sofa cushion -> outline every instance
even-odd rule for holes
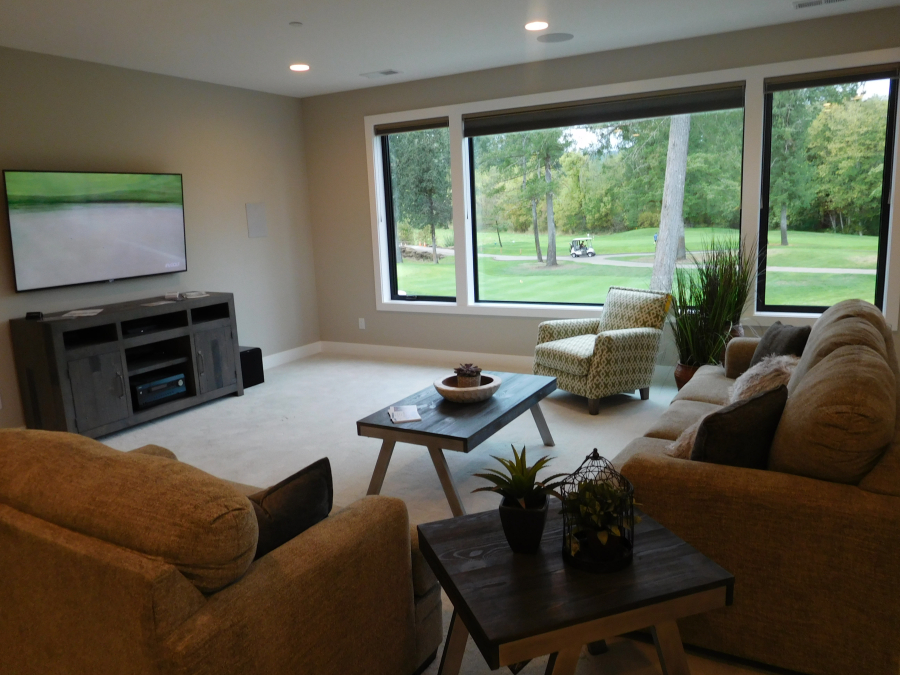
[[[177,568],[201,591],[213,592],[240,578],[252,563],[257,541],[257,526],[250,501],[222,481],[194,467],[167,458],[138,453],[123,453],[83,436],[58,432],[0,429],[0,503],[67,529],[161,559]]]
[[[821,315],[813,327],[802,357],[792,376],[788,388],[791,395],[808,372],[833,351],[847,345],[863,345],[877,352],[887,362],[889,358],[894,358],[890,332],[881,313],[874,305],[860,300],[850,300],[832,306]]]
[[[773,438],[787,400],[787,386],[783,384],[777,388],[731,404],[708,415],[700,422],[690,456],[692,460],[745,468],[766,469]]]
[[[621,471],[622,466],[632,457],[640,453],[646,453],[654,455],[664,455],[670,443],[670,440],[645,437],[636,437],[610,460],[617,471]]]
[[[663,292],[617,287],[610,287],[608,291],[600,321],[598,332],[644,327],[649,328],[661,329],[670,305],[670,296]]]
[[[327,458],[323,458],[267,489],[248,496],[253,505],[258,524],[259,534],[255,558],[259,558],[284,544],[327,517],[333,505],[333,485],[330,463]]]
[[[730,399],[730,391],[733,381],[725,376],[724,368],[720,366],[707,365],[701,367],[690,380],[676,395],[673,400],[690,400],[723,405],[727,404]]]
[[[421,551],[419,547],[418,530],[416,525],[411,525],[410,529],[412,572],[414,595],[417,597],[424,596],[432,590],[438,583],[437,579]]]
[[[718,410],[721,406],[717,404],[690,400],[675,400],[643,436],[674,441],[689,427],[705,415]]]
[[[597,336],[593,334],[587,334],[539,344],[535,350],[535,361],[540,365],[577,376],[586,376],[590,368]]]
[[[770,356],[778,356],[791,355],[799,357],[803,354],[812,327],[806,326],[797,326],[784,325],[779,321],[775,321],[766,331],[757,345],[750,362],[750,368],[756,365],[763,359]]]
[[[896,405],[896,383],[894,374],[877,351],[863,345],[846,345],[836,349],[816,363],[799,382],[789,398],[773,442],[769,465],[770,469],[834,482],[856,484],[875,466],[894,436]]]

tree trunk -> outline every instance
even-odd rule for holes
[[[497,223],[496,224],[496,228],[498,236],[498,242],[501,249],[502,247],[502,240],[500,234],[499,222]]]
[[[552,181],[549,157],[545,159],[545,179],[548,185],[546,196],[548,239],[547,255],[546,266],[557,266],[556,249],[555,227],[553,205],[553,194],[549,187]]]
[[[682,227],[682,231],[678,239],[678,245],[676,257],[677,260],[686,260],[686,252],[685,235]]]
[[[537,200],[533,197],[531,200],[533,223],[533,228],[536,248],[537,260],[540,264],[543,261],[539,236],[537,214],[536,204]]]
[[[670,293],[672,288],[675,265],[678,254],[679,245],[683,240],[683,209],[690,121],[690,115],[676,115],[671,118],[663,196],[660,218],[660,226],[651,279],[651,289]]]
[[[829,214],[829,218],[830,220],[833,233],[836,234],[837,231],[835,215],[833,211],[832,210]]]
[[[396,260],[398,264],[403,263],[402,248],[399,233],[395,229],[395,234]]]
[[[781,246],[788,246],[787,229],[787,216],[786,205],[782,205],[781,210],[780,224],[781,236]]]
[[[436,248],[436,238],[435,225],[431,223],[431,233],[433,256],[433,260],[434,264],[438,264],[439,260]]]

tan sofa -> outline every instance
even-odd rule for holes
[[[178,461],[166,450],[153,445],[125,454],[81,436],[43,431],[1,430],[0,445],[0,671],[19,675],[180,674],[240,675],[289,673],[410,675],[434,654],[442,638],[440,588],[411,538],[407,512],[401,500],[368,496],[338,511],[284,545],[253,562],[258,532],[251,504],[237,487]]]
[[[860,301],[849,301],[830,308],[814,325],[803,356],[789,384],[789,398],[775,438],[768,472],[672,458],[662,454],[669,442],[701,415],[722,405],[735,378],[747,368],[757,340],[739,339],[729,344],[724,367],[704,366],[679,393],[668,410],[646,434],[630,443],[615,460],[633,484],[642,509],[735,575],[734,606],[678,622],[686,643],[805,673],[895,675],[900,671],[900,436],[897,411],[900,376],[891,332],[876,308]],[[868,414],[879,415],[889,430],[883,448],[861,463],[852,443],[826,449],[847,421],[864,426]],[[813,427],[802,427],[823,412],[834,416]],[[836,472],[840,482],[800,474]],[[878,366],[868,369],[854,365],[862,355]],[[821,398],[818,406],[808,406],[810,390]]]

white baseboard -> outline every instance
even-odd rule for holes
[[[532,373],[533,356],[528,356],[469,352],[342,342],[320,341],[282,352],[263,357],[264,369],[273,368],[306,357],[321,353],[394,360],[398,361],[437,364],[452,367],[460,363],[476,363],[486,369],[510,372]],[[654,386],[671,386],[675,380],[671,377],[675,366],[657,363],[653,380]]]
[[[319,341],[263,357],[263,366],[264,370],[277,367],[321,352],[323,343]]]

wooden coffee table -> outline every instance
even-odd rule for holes
[[[650,627],[664,674],[685,675],[689,673],[676,619],[731,605],[735,577],[645,514],[635,532],[634,563],[615,573],[591,574],[562,563],[562,520],[559,500],[552,500],[540,551],[534,555],[512,553],[505,541],[497,510],[417,526],[420,549],[455,607],[439,670],[440,675],[457,675],[469,634],[492,670],[550,654],[546,675],[572,675],[583,645]]]
[[[447,401],[431,386],[391,405],[417,405],[421,421],[397,424],[391,423],[387,407],[357,422],[358,435],[382,439],[382,447],[366,494],[373,495],[380,493],[395,444],[401,442],[425,446],[428,450],[454,516],[464,515],[465,511],[442,450],[449,450],[467,453],[525,412],[530,410],[545,445],[553,446],[554,442],[539,404],[541,400],[557,388],[556,378],[552,377],[500,372],[485,371],[485,374],[500,377],[503,383],[490,399],[478,403],[460,404]]]

